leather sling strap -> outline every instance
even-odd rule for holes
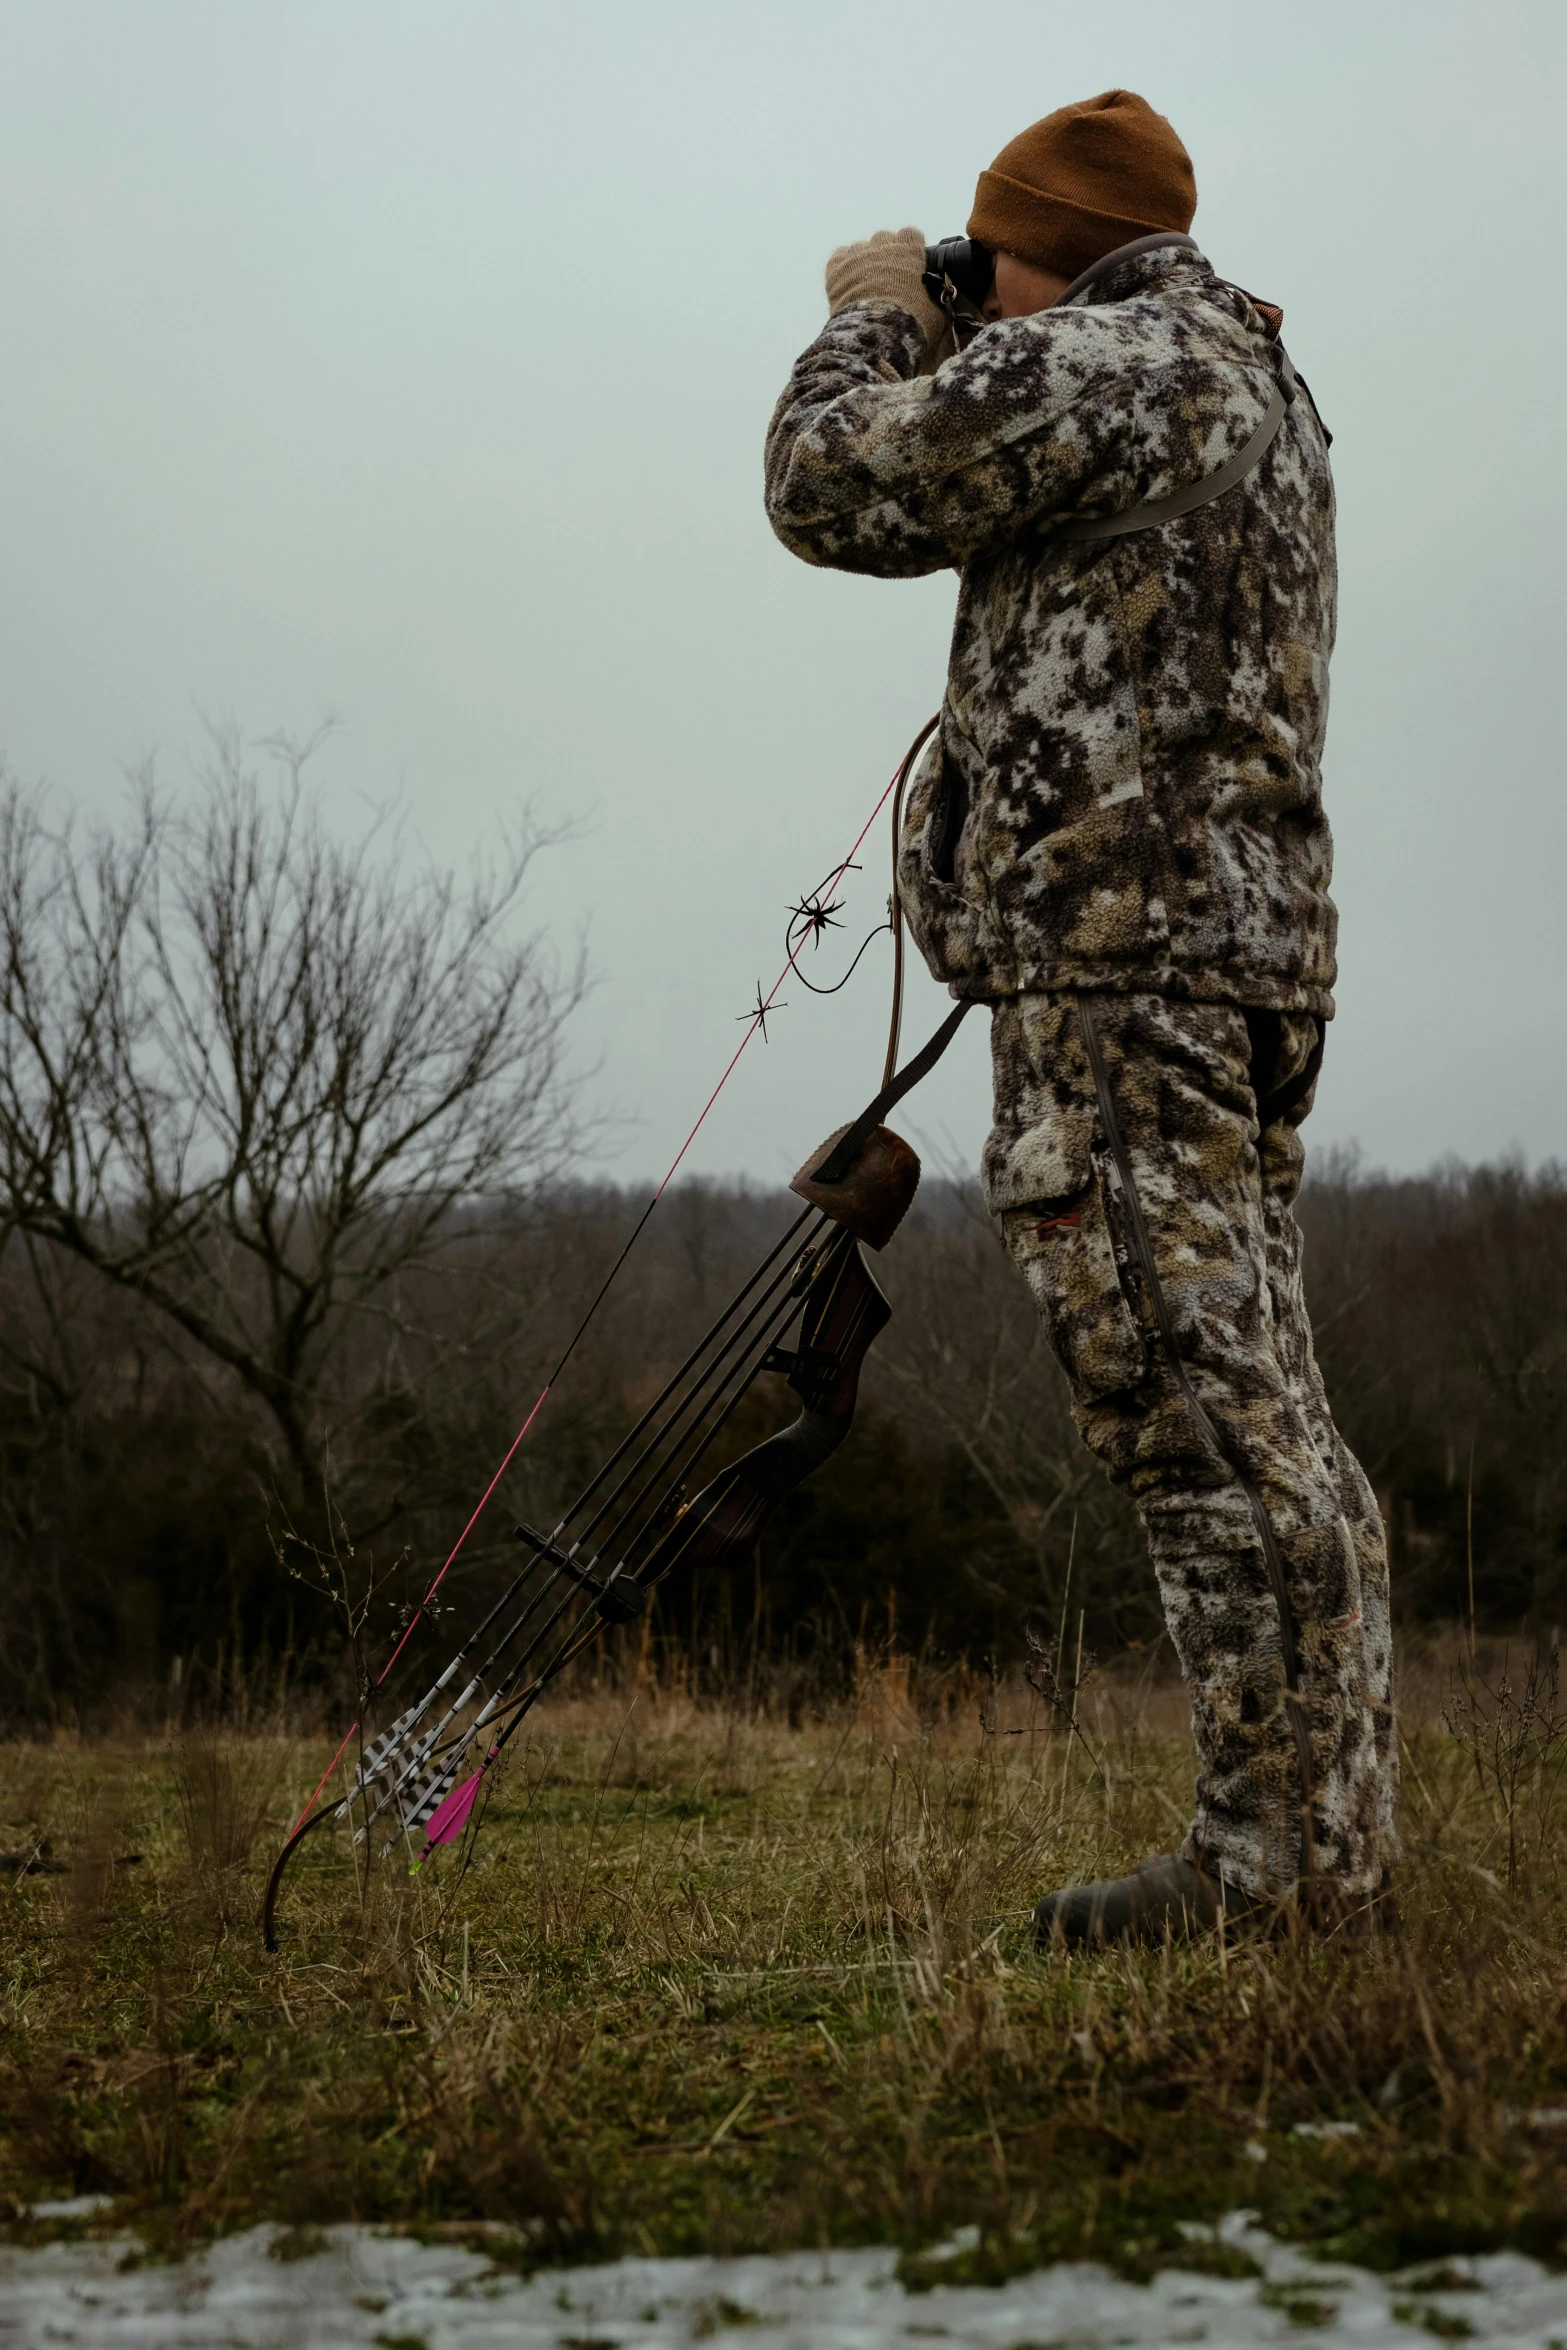
[[[1114,538],[1175,520],[1232,489],[1257,467],[1275,437],[1299,389],[1295,372],[1282,345],[1275,345],[1280,373],[1261,423],[1240,449],[1219,469],[1163,499],[1146,502],[1112,515],[1069,523],[1049,534],[1051,545],[1072,545]]]
[[[852,1125],[847,1128],[822,1164],[810,1170],[813,1182],[830,1186],[842,1181],[854,1165],[866,1141],[892,1107],[936,1065],[973,1004],[973,999],[962,999],[920,1051],[880,1091]]]

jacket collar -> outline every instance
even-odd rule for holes
[[[1050,307],[1061,308],[1092,298],[1118,299],[1142,289],[1164,272],[1157,266],[1143,266],[1166,253],[1194,258],[1207,267],[1196,241],[1189,235],[1173,232],[1155,232],[1127,242],[1104,255],[1076,277]]]

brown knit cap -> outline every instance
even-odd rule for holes
[[[1012,140],[980,176],[967,233],[990,247],[1071,279],[1121,244],[1155,231],[1188,231],[1196,206],[1195,180],[1189,155],[1168,121],[1133,92],[1114,89],[1051,113]]]

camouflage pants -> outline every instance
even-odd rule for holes
[[[1020,996],[993,1007],[995,1123],[985,1154],[986,1191],[1071,1383],[1076,1425],[1113,1480],[1131,1492],[1146,1529],[1169,1631],[1190,1692],[1201,1769],[1186,1853],[1254,1895],[1285,1894],[1306,1874],[1347,1895],[1374,1891],[1396,1854],[1393,1812],[1397,1776],[1385,1535],[1369,1481],[1335,1429],[1315,1357],[1302,1291],[1302,1237],[1293,1213],[1304,1157],[1297,1129],[1310,1105],[1315,1019],[1144,996]]]

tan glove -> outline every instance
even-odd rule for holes
[[[882,298],[896,303],[914,317],[924,336],[927,359],[948,329],[944,314],[930,299],[923,286],[925,239],[920,229],[909,227],[896,231],[878,231],[868,240],[836,248],[826,264],[825,280],[830,312],[835,313],[853,302]]]

